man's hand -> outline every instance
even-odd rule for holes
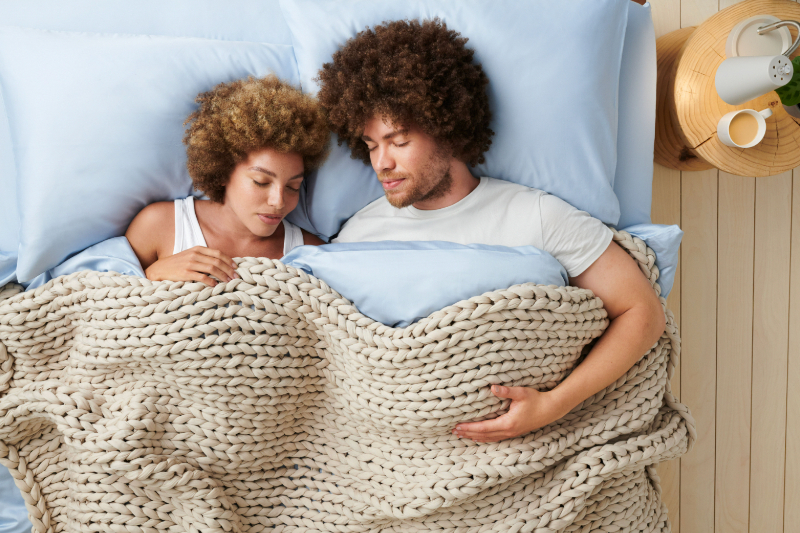
[[[459,423],[453,431],[454,435],[463,438],[471,439],[477,442],[495,442],[527,434],[539,428],[554,422],[568,413],[570,409],[566,406],[560,405],[555,397],[547,392],[542,392],[526,387],[509,387],[497,385],[492,385],[492,393],[499,398],[507,398],[512,400],[508,412],[500,417],[486,421],[466,423]]]

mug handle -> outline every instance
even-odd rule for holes
[[[768,108],[764,110],[759,112],[759,113],[765,120],[773,115],[773,111],[772,108]]]

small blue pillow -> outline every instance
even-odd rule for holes
[[[673,285],[678,262],[680,245],[683,232],[677,225],[639,224],[622,229],[630,234],[640,238],[651,248],[656,255],[655,265],[660,269],[658,282],[662,289],[661,296],[667,298]]]
[[[7,117],[5,113],[1,84],[0,86],[0,287],[6,283],[15,279],[15,274],[18,244],[19,218],[17,202],[16,174]]]
[[[440,241],[414,242],[381,241],[377,242],[330,244],[317,247],[303,246],[296,248],[281,260],[285,263],[322,279],[331,287],[354,303],[361,313],[388,326],[404,327],[441,309],[465,299],[495,290],[505,289],[513,285],[529,282],[545,285],[563,286],[568,284],[567,273],[558,261],[548,253],[531,246],[513,248],[475,244],[464,245]]]
[[[63,31],[83,31],[192,37],[237,41],[263,42],[291,45],[291,34],[285,22],[277,0],[236,0],[234,10],[231,3],[222,3],[217,0],[138,0],[134,2],[123,0],[27,0],[23,2],[0,2],[0,20],[5,25]],[[0,261],[0,280],[14,280],[19,243],[19,211],[17,206],[16,173],[5,108],[0,87],[0,252],[9,257],[8,261]],[[246,12],[248,16],[242,17],[241,12]]]
[[[19,488],[15,484],[14,480],[9,471],[5,466],[0,465],[0,533],[30,533],[32,527],[28,517],[27,510]]]
[[[99,243],[73,256],[59,265],[36,277],[29,283],[23,283],[27,290],[35,289],[60,276],[86,270],[102,272],[114,272],[124,275],[146,277],[137,257],[126,237],[120,236]]]
[[[657,65],[655,33],[649,3],[642,6],[631,2],[623,52],[619,92],[619,118],[617,144],[617,163],[613,188],[620,204],[620,217],[615,227],[621,228],[637,224],[649,224],[651,211],[655,129]]]
[[[123,234],[133,217],[149,203],[188,195],[192,186],[185,167],[185,149],[182,143],[183,121],[196,107],[194,97],[221,82],[273,73],[293,84],[299,83],[292,47],[285,45],[135,35],[68,33],[0,27],[0,72],[16,161],[21,225],[17,279],[26,282],[61,263],[70,255],[103,240]]]
[[[618,103],[620,65],[630,0],[572,0],[568,2],[503,0],[488,2],[484,0],[409,0],[402,2],[376,2],[372,0],[281,0],[286,22],[290,26],[304,91],[315,93],[318,87],[314,80],[323,64],[330,61],[333,53],[358,32],[388,20],[440,18],[465,37],[488,76],[495,135],[484,165],[474,168],[474,174],[508,180],[547,191],[609,224],[619,222],[619,204],[612,188],[616,164]],[[372,168],[350,158],[345,146],[334,148],[328,161],[307,181],[307,212],[316,232],[328,238],[337,232],[343,222],[382,193]],[[326,211],[325,205],[337,206]]]
[[[15,253],[0,251],[0,287],[1,287],[10,282],[15,281],[16,277],[15,273],[17,258]]]

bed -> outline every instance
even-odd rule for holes
[[[677,260],[681,229],[649,223],[655,112],[655,40],[649,8],[624,0],[553,2],[410,2],[400,5],[302,0],[238,1],[235,8],[209,0],[170,3],[82,0],[65,8],[54,0],[0,4],[0,85],[4,111],[0,117],[0,328],[0,531],[73,531],[513,531],[670,530],[655,467],[688,451],[695,437],[692,415],[672,396],[669,381],[680,353],[680,339],[666,301]],[[232,78],[275,72],[313,93],[315,70],[346,37],[383,19],[436,17],[468,35],[495,86],[497,149],[477,171],[555,193],[607,223],[659,295],[668,322],[662,337],[623,377],[557,422],[525,436],[495,444],[468,443],[449,434],[456,421],[494,417],[508,406],[487,391],[493,382],[550,389],[567,375],[609,324],[601,301],[589,291],[567,286],[566,275],[540,254],[421,243],[368,249],[330,248],[279,260],[239,258],[240,279],[210,289],[202,284],[148,281],[121,235],[134,214],[149,202],[191,194],[176,136],[199,88]],[[326,239],[381,191],[363,185],[370,172],[335,146],[328,163],[308,181],[292,221]],[[369,251],[376,261],[401,261],[432,280],[437,290],[387,292],[368,284]],[[582,156],[567,159],[544,140],[521,146],[516,118],[542,117],[544,102],[558,113],[542,120],[567,124],[548,141]],[[568,81],[548,75],[564,57],[585,66]],[[572,21],[574,32],[548,35],[557,17]],[[452,284],[454,263],[466,265],[457,285]],[[47,79],[63,80],[58,91],[47,89]],[[42,216],[61,205],[60,218]],[[508,73],[523,60],[532,66]],[[100,80],[86,91],[85,79]]]

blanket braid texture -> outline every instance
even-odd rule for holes
[[[696,438],[692,415],[671,394],[669,381],[679,355],[680,342],[672,314],[660,298],[668,320],[663,336],[623,377],[555,423],[527,435],[497,443],[475,443],[450,434],[456,422],[494,417],[509,405],[490,394],[491,383],[552,389],[570,372],[609,323],[601,301],[586,289],[522,284],[461,301],[400,330],[370,320],[322,281],[272,259],[244,259],[239,262],[240,279],[211,288],[198,283],[164,282],[90,271],[64,276],[28,293],[11,284],[0,290],[0,463],[10,470],[26,501],[34,532],[160,533],[165,532],[509,532],[670,531],[666,507],[662,504],[655,464],[684,455]],[[614,240],[631,254],[658,293],[656,258],[641,240],[616,230]]]

